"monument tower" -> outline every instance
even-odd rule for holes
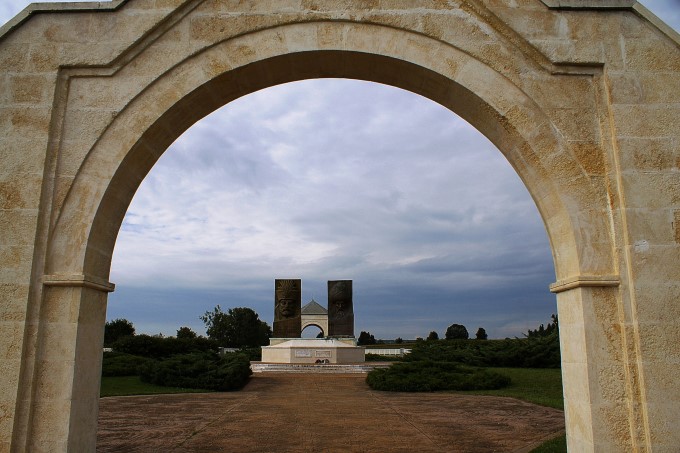
[[[325,338],[302,339],[301,279],[275,279],[275,313],[273,333],[269,346],[262,347],[262,362],[278,364],[346,364],[361,363],[365,361],[364,348],[357,346],[357,341],[354,335],[354,321],[352,287],[352,280],[328,281],[328,301],[327,320],[328,330]],[[318,317],[322,313],[314,313]]]

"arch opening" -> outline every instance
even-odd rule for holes
[[[314,324],[309,323],[302,328],[302,333],[301,338],[322,338],[326,335],[321,326]]]
[[[453,322],[484,325],[493,338],[513,337],[548,320],[555,311],[554,298],[545,288],[555,278],[544,227],[524,186],[495,147],[461,119],[427,99],[393,87],[346,79],[320,79],[277,86],[243,97],[208,116],[184,134],[160,160],[137,192],[117,242],[112,277],[119,289],[110,296],[109,318],[127,317],[126,311],[150,300],[144,292],[137,297],[126,286],[149,289],[159,282],[170,281],[162,301],[167,313],[175,316],[177,324],[196,317],[194,301],[209,301],[213,306],[239,300],[272,322],[268,282],[283,270],[302,277],[305,297],[326,294],[326,280],[336,279],[338,273],[358,281],[365,301],[389,300],[401,306],[401,317],[418,319],[418,301],[426,300],[430,307],[447,306],[434,323],[420,326],[389,324],[372,333],[386,339],[421,337],[434,328],[442,333]],[[496,305],[500,325],[491,326],[481,312]],[[206,282],[209,289],[202,292],[192,281]],[[357,306],[362,317],[376,311]],[[137,325],[156,324],[155,315]],[[392,281],[397,274],[403,282],[397,289]],[[461,303],[468,309],[465,315],[456,312]],[[528,317],[529,306],[542,314]],[[220,300],[214,296],[218,288],[226,295]],[[525,266],[528,277],[513,270]]]

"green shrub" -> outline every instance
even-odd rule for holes
[[[232,353],[221,356],[216,353],[205,352],[198,353],[175,355],[165,359],[151,362],[142,368],[141,380],[148,383],[165,386],[214,390],[221,391],[236,390],[242,388],[247,382],[251,374],[249,358],[244,354]]]
[[[112,377],[115,376],[137,376],[141,373],[141,368],[154,359],[138,356],[125,353],[113,352],[106,352],[103,354],[102,369],[102,376]]]
[[[405,357],[404,361],[419,361],[428,360],[448,362],[457,362],[479,367],[512,367],[535,368],[560,368],[559,338],[556,332],[548,336],[538,337],[480,341],[458,340],[451,340],[431,342],[419,342],[412,347],[412,352]]]
[[[239,350],[238,354],[243,354],[247,356],[249,361],[261,361],[262,354],[262,350],[261,347],[253,347],[251,348],[243,348]]]
[[[157,358],[163,358],[178,354],[186,354],[195,352],[218,351],[218,343],[205,337],[187,338],[163,337],[159,337],[142,334],[140,335],[130,336],[124,337],[112,344],[112,349],[117,352],[121,352],[144,357]]]
[[[377,390],[412,392],[423,392],[447,390],[472,390],[497,389],[510,385],[510,378],[491,371],[466,366],[458,363],[446,362],[420,361],[395,363],[390,368],[372,370],[367,376],[367,382],[370,387]]]

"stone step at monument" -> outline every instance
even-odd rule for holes
[[[275,363],[251,362],[251,370],[255,373],[269,372],[286,373],[334,373],[338,374],[351,373],[367,373],[376,368],[386,368],[390,366],[390,363],[379,362],[373,363],[347,364],[289,364]]]

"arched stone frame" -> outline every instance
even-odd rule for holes
[[[532,195],[545,222],[555,261],[563,359],[567,422],[570,448],[578,450],[645,449],[664,428],[649,423],[653,408],[645,399],[634,315],[631,320],[630,274],[617,275],[619,268],[630,269],[621,238],[625,236],[617,208],[621,191],[610,121],[608,94],[599,65],[569,67],[554,64],[510,34],[498,33],[498,48],[488,54],[467,47],[461,36],[433,37],[443,30],[429,30],[327,17],[317,21],[281,23],[268,27],[248,26],[243,34],[206,43],[197,49],[162,46],[162,39],[192,11],[186,6],[111,64],[102,67],[63,69],[57,87],[48,170],[55,175],[42,199],[51,208],[43,219],[44,242],[36,244],[36,256],[44,256],[44,270],[34,283],[37,311],[28,314],[36,333],[26,336],[25,355],[12,440],[14,450],[49,445],[58,449],[89,450],[93,443],[101,341],[107,291],[114,289],[107,279],[117,230],[136,188],[159,156],[178,135],[201,117],[239,96],[274,84],[314,77],[349,77],[390,84],[424,95],[453,110],[490,138],[513,165]],[[560,102],[570,102],[571,112],[591,117],[599,130],[588,130],[589,120],[578,125],[586,139],[577,143],[566,119],[550,108],[553,96]],[[444,30],[489,21],[478,9],[447,24]],[[527,73],[539,80],[540,86],[521,83]],[[565,88],[579,94],[579,100],[564,100]],[[160,44],[172,57],[153,47]],[[588,135],[600,132],[599,141]]]
[[[221,43],[197,55],[158,79],[116,117],[89,153],[70,189],[53,230],[49,256],[58,258],[59,263],[49,260],[46,267],[50,285],[82,275],[86,281],[106,281],[116,233],[137,186],[170,143],[195,121],[239,96],[272,85],[311,76],[359,78],[401,87],[433,99],[457,113],[487,135],[507,156],[525,182],[547,224],[549,238],[556,256],[556,272],[563,280],[574,278],[597,282],[598,276],[605,275],[607,285],[616,280],[610,253],[592,255],[593,261],[579,260],[579,256],[587,255],[594,243],[578,242],[576,236],[582,229],[574,225],[583,222],[602,225],[602,230],[608,231],[606,198],[595,190],[581,166],[540,108],[504,77],[454,48],[448,47],[439,51],[468,70],[458,72],[452,84],[441,73],[449,68],[428,68],[418,46],[438,46],[425,37],[391,29],[382,30],[383,34],[394,34],[395,54],[406,53],[417,63],[405,62],[407,57],[377,56],[379,50],[360,44],[356,50],[300,49],[294,53],[267,45],[262,56],[257,54],[263,43],[277,42],[282,34],[307,34],[299,28],[324,28],[327,33],[342,34],[332,29],[354,28],[350,23],[304,23],[264,30]],[[221,67],[213,74],[209,69],[219,54],[233,55],[239,49],[249,49],[240,65],[225,73]],[[573,343],[564,322],[561,336],[565,338],[565,359]],[[587,206],[573,202],[572,210],[565,208],[563,199],[575,197],[588,201]],[[354,35],[376,33],[370,30],[355,30]],[[592,209],[596,198],[601,202],[599,209]],[[561,183],[572,190],[554,188]],[[83,215],[83,205],[90,207],[87,215]],[[605,242],[604,252],[614,249]],[[584,185],[572,184],[581,177]],[[579,370],[585,380],[588,370]],[[480,72],[488,79],[481,83]],[[564,320],[571,318],[559,310]],[[581,419],[592,415],[578,414]],[[443,86],[448,83],[449,94]]]
[[[303,331],[308,327],[317,327],[325,337],[327,334],[327,325],[325,329],[322,324],[322,322],[316,321],[303,321],[302,324],[301,332],[305,332]]]
[[[324,335],[324,336],[328,336],[328,314],[304,314],[304,312],[301,316],[301,332],[303,332],[306,327],[311,326],[315,326],[319,328]]]

